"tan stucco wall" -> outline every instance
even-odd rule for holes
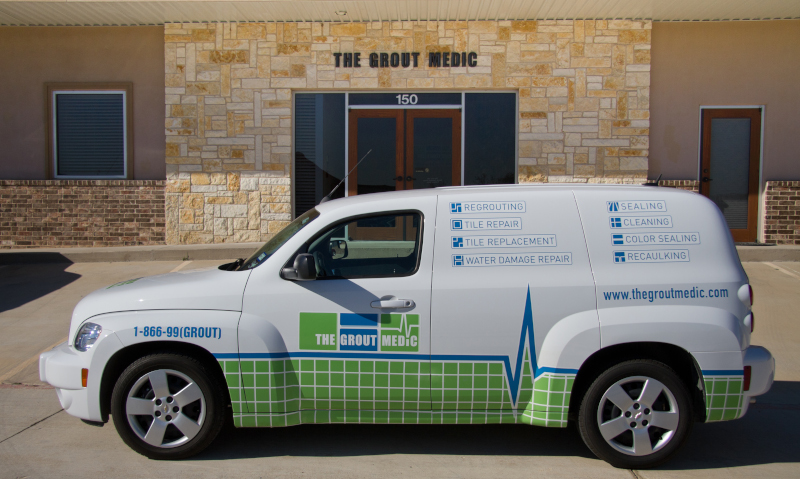
[[[330,90],[468,91],[472,89],[515,91],[519,93],[519,181],[642,181],[647,173],[650,79],[650,21],[556,21],[327,23],[169,24],[165,26],[165,71],[167,192],[167,243],[200,243],[256,241],[268,239],[291,219],[292,94],[296,92]],[[372,52],[420,52],[419,67],[369,68],[367,57]],[[428,52],[475,52],[478,56],[475,67],[429,68]],[[361,52],[362,68],[335,68],[334,52]]]
[[[727,105],[765,105],[764,127],[763,180],[797,180],[800,176],[800,32],[800,20],[784,21],[693,23],[654,23],[652,32],[651,121],[649,176],[653,178],[663,173],[665,179],[698,179],[699,113],[701,106]]]
[[[46,113],[45,82],[133,82],[134,179],[165,179],[164,88],[164,45],[163,26],[150,27],[0,27],[0,142],[0,179],[46,179]]]

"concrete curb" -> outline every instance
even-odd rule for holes
[[[220,244],[214,245],[188,245],[117,247],[75,248],[47,248],[7,250],[0,250],[0,264],[62,263],[115,262],[156,261],[223,260],[241,258],[246,258],[260,247],[263,243]]]
[[[45,248],[0,250],[0,265],[15,264],[48,263],[126,262],[145,261],[229,260],[247,257],[264,243],[238,243],[236,244],[190,245],[169,245],[122,247],[70,248]],[[800,245],[779,245],[775,246],[736,246],[742,262],[800,261]]]
[[[774,246],[736,246],[741,262],[771,262],[800,261],[800,245],[776,245]]]

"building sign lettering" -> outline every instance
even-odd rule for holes
[[[362,57],[361,52],[333,52],[335,67],[352,68],[361,68],[363,59],[372,68],[418,67],[420,62],[420,52],[414,52],[370,53],[366,59]],[[428,66],[432,68],[477,66],[478,53],[472,52],[428,52]]]

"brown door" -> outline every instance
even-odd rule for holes
[[[406,189],[402,180],[405,176],[404,159],[405,155],[404,140],[404,110],[351,110],[349,116],[349,138],[348,171],[352,170],[348,178],[348,195],[365,194]],[[363,157],[363,162],[355,168]]]
[[[364,161],[350,174],[348,181],[348,195],[400,190],[461,185],[461,111],[456,109],[440,110],[384,110],[356,109],[349,112],[349,139],[348,170],[353,169],[363,157]]]
[[[758,191],[760,152],[761,109],[704,109],[702,117],[702,148],[700,192],[716,203],[722,212],[736,242],[753,242],[757,239]]]
[[[461,185],[461,114],[460,110],[453,109],[449,110],[406,110],[406,130],[405,189],[417,189]]]
[[[348,195],[354,195],[390,191],[461,185],[461,111],[456,109],[439,110],[365,109],[350,110],[349,119],[349,140],[348,171],[352,170],[348,179]],[[348,234],[352,240],[405,240],[414,226],[410,224],[374,224],[365,219],[354,224]]]

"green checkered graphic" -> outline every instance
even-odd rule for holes
[[[703,376],[706,399],[707,417],[706,422],[710,422],[730,420],[740,418],[744,413],[743,376],[733,376],[729,377],[721,376]]]
[[[571,374],[558,374],[544,373],[534,380],[533,401],[525,403],[519,402],[526,405],[521,418],[517,422],[533,425],[552,427],[566,427],[567,423],[570,397],[575,375]]]
[[[511,403],[508,382],[502,362],[474,362],[335,359],[290,359],[220,360],[231,395],[235,425],[247,427],[263,426],[270,427],[287,426],[305,423],[421,423],[425,424],[486,423],[520,423],[553,427],[566,427],[568,409],[574,374],[542,373],[534,382],[528,355],[526,351],[517,407]]]

